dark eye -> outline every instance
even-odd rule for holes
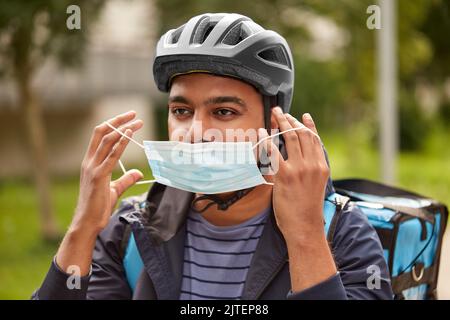
[[[217,115],[222,116],[229,116],[234,115],[237,113],[234,111],[229,109],[223,108],[221,108],[216,110],[213,112]]]
[[[187,116],[192,112],[189,109],[181,107],[172,107],[170,112],[176,116]]]

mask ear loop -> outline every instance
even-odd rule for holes
[[[275,134],[265,137],[259,140],[252,148],[254,149],[260,144],[264,141],[268,139],[270,139],[279,135],[282,135],[284,133],[297,130],[304,129],[302,128],[292,128],[285,130],[286,131],[279,132]],[[274,185],[274,183],[268,182],[267,181],[263,184]]]
[[[127,136],[122,132],[107,122],[105,122],[106,125],[118,133],[122,136],[126,138],[140,147],[140,148],[145,149],[143,145],[132,138]],[[134,184],[148,184],[156,182],[156,179],[152,180],[146,180],[138,181]],[[121,160],[119,159],[118,163],[123,173],[126,174],[127,172]]]
[[[256,143],[253,147],[254,150],[260,143],[261,143],[266,140],[291,131],[300,130],[305,128],[299,127],[301,128],[291,128],[284,131],[280,132],[277,133],[263,138]]]

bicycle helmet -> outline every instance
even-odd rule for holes
[[[232,13],[208,13],[193,17],[185,24],[175,29],[170,30],[161,37],[157,45],[153,69],[154,78],[159,91],[169,92],[172,80],[178,75],[196,72],[204,72],[217,75],[235,77],[252,85],[263,95],[266,125],[270,117],[270,107],[277,105],[281,107],[284,112],[289,112],[293,91],[294,75],[292,53],[285,39],[274,31],[266,30],[246,16]]]

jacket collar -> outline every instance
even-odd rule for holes
[[[276,224],[273,209],[268,218],[255,252],[246,278],[242,299],[247,300],[253,300],[258,299],[273,279],[287,262],[288,257],[287,250],[284,239],[281,234]]]

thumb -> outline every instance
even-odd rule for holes
[[[142,172],[136,169],[133,169],[128,171],[123,175],[119,178],[111,182],[110,187],[116,191],[117,197],[120,197],[127,189],[133,185],[139,180],[143,178],[143,176]]]

